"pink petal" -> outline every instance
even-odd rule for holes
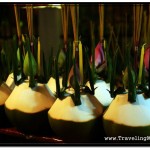
[[[147,70],[149,69],[149,63],[150,51],[150,47],[148,47],[145,52],[144,55],[144,63]]]
[[[102,43],[99,42],[96,47],[95,50],[95,67],[97,67],[101,65],[105,62],[105,58],[104,53],[102,46]],[[91,58],[91,63],[92,61],[92,56]]]

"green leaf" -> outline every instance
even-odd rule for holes
[[[89,70],[88,66],[89,60],[89,50],[87,46],[85,46],[85,48],[84,46],[82,50],[83,52],[83,73],[84,77],[83,78],[83,82],[82,86],[84,86],[87,82],[88,80],[89,82]],[[94,75],[96,75],[96,73],[92,74],[94,73],[91,71],[93,79],[94,81]]]
[[[12,42],[11,44],[12,40],[13,39],[9,40],[4,40],[3,44],[3,48],[5,52],[6,58],[6,64],[5,68],[6,68],[8,75],[12,70],[12,44],[11,46]]]
[[[5,78],[7,74],[7,61],[6,63],[7,59],[6,61],[6,55],[4,49],[2,49],[0,54],[1,56],[0,55],[1,63],[1,68],[3,68],[3,71],[1,73],[2,80],[5,80]]]
[[[130,57],[131,57],[130,54],[131,56],[130,51],[131,53],[131,47],[127,48],[126,54],[127,64],[126,63],[127,67],[128,81],[128,101],[132,103],[136,101],[136,75],[134,71],[132,65],[133,67],[133,62],[130,61],[132,61]]]
[[[77,78],[76,67],[76,63],[74,58],[74,68],[73,66],[74,77],[75,89],[74,87],[75,94],[70,96],[72,97],[72,98],[75,105],[76,106],[81,105],[80,94],[80,88]]]
[[[38,38],[35,38],[35,36],[33,36],[33,52],[32,52],[36,62],[38,62],[37,58],[38,48]]]
[[[48,63],[46,63],[45,55],[43,51],[42,53],[43,57],[43,69],[44,79],[46,83],[47,83],[49,79],[52,75],[53,61],[53,52],[51,49],[49,59],[48,58]]]
[[[58,69],[58,57],[54,58],[55,74],[56,88],[56,94],[59,99],[61,97],[60,90],[59,78]]]
[[[62,94],[61,96],[60,87],[59,79],[58,66],[58,59],[60,51],[60,48],[57,53],[56,58],[54,58],[54,69],[55,73],[54,76],[56,83],[56,94],[58,98],[61,98]]]
[[[54,64],[53,59],[53,49],[51,49],[49,58],[48,67],[48,76],[51,77],[53,72],[53,62]]]
[[[20,80],[24,80],[25,76],[23,70],[23,62],[24,64],[23,55],[23,45],[22,41],[20,42],[18,43],[20,43],[19,47],[17,51],[18,62],[20,65],[20,71],[21,77],[22,79]]]
[[[17,56],[18,62],[20,65],[20,49],[18,47],[17,52]]]
[[[73,64],[73,56],[72,58],[73,54],[73,47],[72,42],[70,42],[68,47],[69,49],[68,48],[69,52],[69,69],[70,67],[69,72]]]
[[[116,69],[116,62],[117,64],[116,59],[117,56],[116,55],[111,57],[109,52],[107,52],[107,56],[108,70],[109,75],[108,73],[108,75],[109,79],[108,77],[110,84],[110,93],[111,97],[114,97],[114,91],[115,83]]]
[[[88,57],[86,48],[84,52],[85,56],[85,59],[87,63],[86,62],[87,66],[88,71],[87,71],[90,85],[92,92],[93,96],[94,94],[94,90],[95,90],[94,88],[94,84],[92,71],[90,67],[90,64],[88,60],[89,60]]]
[[[137,93],[138,94],[140,94],[144,92],[145,96],[148,97],[149,97],[150,93],[148,93],[148,90],[146,80],[145,73],[145,69],[143,66],[142,71],[142,73],[141,84],[138,84]]]
[[[37,64],[30,50],[26,53],[24,61],[24,72],[26,76],[31,76],[31,75],[35,76],[37,72]]]
[[[45,56],[43,50],[42,52],[42,56],[43,60],[42,58],[43,64],[42,62],[43,68],[43,75],[45,78],[45,82],[47,83],[49,79],[48,74],[48,66],[45,60]]]
[[[61,49],[58,56],[58,67],[61,68],[62,68],[66,58],[65,54],[62,49]]]
[[[12,63],[13,71],[14,81],[16,85],[18,84],[17,77],[19,70],[18,69],[18,65],[17,52],[17,40],[16,36],[13,36],[12,46],[13,50],[12,57]]]
[[[128,86],[129,84],[128,89],[128,101],[132,103],[136,101],[136,84],[135,75],[134,71],[131,66],[128,66],[128,79],[129,81]]]
[[[109,79],[107,79],[109,83],[111,79],[112,65],[111,66],[112,62],[110,54],[110,46],[112,39],[113,32],[111,30],[110,34],[108,44],[106,44],[106,49],[105,49],[107,64],[107,68],[106,68],[108,76],[107,78]]]
[[[25,55],[27,53],[30,48],[30,40],[28,36],[27,35],[23,36],[25,37],[25,39],[23,43],[24,48],[25,52]]]
[[[95,28],[93,27],[95,27],[93,22],[91,20],[90,24],[91,22],[90,26],[91,24],[91,38],[92,36],[91,41],[91,43],[92,47],[91,45],[92,57],[92,71],[93,75],[96,74],[95,61],[95,41],[94,30]]]
[[[25,75],[30,77],[29,82],[29,87],[35,87],[36,82],[35,81],[34,77],[37,73],[37,64],[33,55],[31,52],[30,48],[30,44],[29,37],[26,41],[26,45],[27,47],[25,48],[28,48],[27,51],[24,61],[24,63],[23,70]]]
[[[116,96],[114,95],[115,83],[116,73],[117,59],[118,53],[118,49],[116,49],[115,54],[112,58],[112,63],[111,70],[112,68],[111,72],[111,76],[110,85],[110,89],[111,97],[112,97]]]
[[[146,84],[145,73],[145,68],[143,66],[142,71],[142,75],[141,86],[142,84],[145,88]]]
[[[114,98],[115,97],[119,94],[126,94],[127,93],[124,87],[118,87],[113,93]]]
[[[66,53],[65,65],[63,77],[62,83],[63,87],[67,88],[68,80],[69,73],[72,66],[72,46],[70,43],[69,46],[66,47],[68,47]]]
[[[105,53],[106,51],[107,65],[108,81],[109,83],[110,81],[110,91],[109,91],[112,98],[115,96],[114,89],[115,91],[115,81],[117,69],[117,62],[119,49],[118,40],[119,33],[118,31],[118,36],[116,37],[112,28],[111,30],[108,44],[106,45],[106,49]],[[114,44],[111,49],[113,49],[113,51],[110,50],[110,46],[112,44]],[[114,39],[114,43],[113,41]],[[112,38],[113,37],[115,38]]]
[[[62,82],[62,86],[66,88],[67,88],[68,75],[69,73],[68,74],[69,70],[68,72],[69,68],[69,52],[67,49],[66,53],[66,57],[64,70]]]

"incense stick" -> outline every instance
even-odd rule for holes
[[[62,9],[61,9],[62,23],[63,30],[64,42],[65,46],[68,40],[68,22],[69,10],[69,6],[67,5],[61,5]]]
[[[30,7],[31,15],[31,41],[33,41],[33,8],[32,3]]]
[[[31,3],[30,5],[26,5],[27,19],[28,27],[29,35],[31,42],[33,39],[33,7]]]
[[[91,43],[92,57],[92,69],[94,73],[95,71],[95,40],[94,31],[95,27],[94,22],[90,21],[90,29],[91,33],[90,31],[91,35],[90,33],[91,37]]]
[[[37,56],[38,70],[38,74],[40,77],[41,69],[41,48],[40,44],[41,46],[40,42],[40,38],[38,36],[38,49]]]
[[[104,32],[104,4],[99,4],[99,23],[100,29],[99,27],[100,35],[100,40],[102,43],[104,36],[103,38],[104,34],[103,36]]]
[[[79,17],[79,11],[78,13],[79,9],[76,10],[75,8],[76,6],[72,4],[73,5],[70,5],[71,14],[73,29],[74,37],[74,41],[78,41],[78,21],[77,23],[78,19],[77,17]],[[78,5],[77,7],[79,7]]]
[[[83,85],[83,56],[82,45],[81,41],[79,41],[78,33],[79,21],[79,5],[70,5],[71,14],[73,29],[74,36],[73,51],[73,58],[76,58],[77,60],[76,56],[76,52],[78,52],[79,56],[79,67],[81,79],[81,85]],[[76,47],[78,50],[79,51],[76,51]]]
[[[141,28],[142,17],[143,11],[143,5],[141,4],[134,4],[133,6],[134,22],[134,32],[133,34],[134,38],[133,36],[134,42],[134,63],[133,67],[134,65],[135,76],[137,79],[138,64],[138,49],[140,40]]]
[[[14,4],[14,8],[16,21],[17,30],[17,34],[19,39],[21,38],[21,31],[20,25],[19,21],[20,23],[19,19],[17,6],[18,5]]]
[[[147,41],[149,44],[150,40],[150,35],[149,37],[150,33],[150,3],[149,5],[149,9],[148,16],[148,20],[147,33]]]
[[[147,19],[146,11],[144,11],[143,20],[143,41],[146,42],[148,41],[147,37],[148,39],[147,34],[147,30],[148,30],[147,26],[147,22],[148,18]]]
[[[134,4],[133,7],[134,22],[134,36],[133,34],[134,38],[133,36],[134,40],[134,46],[138,46],[140,37],[141,29],[142,18],[143,10],[143,5],[141,4]]]
[[[30,16],[29,8],[30,7],[26,6],[27,19],[28,28],[28,32],[30,32],[30,17],[29,14]],[[30,33],[29,34],[30,36]]]

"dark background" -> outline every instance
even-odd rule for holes
[[[128,36],[131,37],[133,33],[132,34],[133,25],[132,20],[133,22],[133,15],[132,4],[128,3],[106,3],[105,6],[105,21],[104,26],[105,24],[104,31],[104,37],[107,38],[109,34],[109,29],[111,25],[117,33],[117,29],[119,28],[123,31],[120,31],[121,36],[123,39],[123,33],[125,26],[126,20],[127,18],[128,26]],[[83,43],[90,46],[90,20],[92,20],[95,24],[95,34],[96,44],[99,40],[99,30],[98,32],[99,24],[98,3],[82,3],[80,4],[79,5],[80,13],[79,34],[81,36],[82,40]],[[11,38],[15,33],[16,35],[16,25],[14,12],[13,3],[0,3],[0,38]],[[19,4],[21,8],[20,11],[20,18],[23,25],[22,26],[22,31],[24,34],[28,34],[27,25],[26,12],[22,5],[26,5],[24,4]],[[34,15],[34,34],[35,36],[39,36],[38,22],[39,20],[39,10],[41,9],[34,9],[33,13]],[[72,24],[71,19],[69,16],[69,37],[73,39]],[[60,38],[64,37],[60,33]],[[41,4],[37,4],[37,3],[33,5],[43,5]]]

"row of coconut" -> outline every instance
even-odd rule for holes
[[[119,136],[117,135],[128,136],[142,135],[144,136],[149,135],[149,121],[150,123],[149,109],[150,103],[149,98],[144,98],[147,94],[142,91],[136,93],[135,102],[129,102],[129,88],[126,90],[122,89],[114,95],[114,100],[110,95],[110,84],[101,79],[97,79],[94,83],[91,79],[92,73],[89,63],[86,64],[88,69],[87,73],[89,78],[85,85],[79,85],[80,81],[78,74],[78,67],[76,63],[70,68],[67,81],[67,89],[62,83],[64,79],[55,74],[55,78],[51,77],[47,83],[40,83],[35,80],[35,85],[30,88],[31,76],[29,69],[29,64],[30,60],[26,59],[29,55],[27,53],[24,62],[24,69],[27,64],[26,71],[29,77],[24,79],[21,83],[15,85],[14,78],[14,74],[10,74],[6,82],[1,83],[1,111],[3,108],[3,113],[0,118],[2,123],[6,120],[7,117],[14,127],[28,134],[46,134],[51,135],[55,134],[66,142],[99,142],[104,140],[104,136]],[[36,66],[35,63],[33,55],[32,55],[31,59],[33,63],[32,68]],[[113,94],[121,87],[114,87]],[[128,81],[130,76],[130,72],[128,72]],[[58,72],[58,68],[56,68],[55,72]],[[134,69],[130,68],[131,72]],[[102,46],[98,47],[102,49]],[[149,51],[149,48],[145,51]],[[148,85],[147,87],[149,91]]]
[[[31,75],[29,67],[30,61],[27,57],[29,57],[28,52],[31,54],[32,68],[36,67],[34,58],[32,54],[28,50],[25,57],[23,67],[24,67],[23,71],[29,77],[21,81],[21,73],[19,73],[19,81],[15,86],[14,76],[15,76],[14,72],[10,74],[7,80],[1,84],[1,105],[5,113],[1,114],[1,116],[8,118],[12,125],[19,130],[24,132],[28,134],[45,134],[52,135],[53,131],[57,135],[62,138],[66,141],[80,142],[90,141],[97,138],[103,132],[101,125],[101,119],[103,111],[103,106],[97,98],[103,96],[102,101],[106,107],[110,103],[112,98],[109,96],[109,92],[105,89],[109,89],[109,84],[107,84],[102,80],[98,80],[95,86],[97,87],[96,91],[97,93],[95,98],[94,94],[90,94],[90,89],[87,87],[91,85],[86,86],[86,88],[82,84],[82,88],[78,85],[79,99],[77,101],[76,96],[77,96],[74,91],[76,91],[76,83],[78,84],[78,77],[74,78],[74,72],[79,71],[78,69],[74,69],[74,67],[71,67],[69,75],[70,81],[68,80],[67,88],[62,86],[62,77],[56,78],[51,77],[47,83],[39,83],[36,78],[34,87],[30,86],[31,79]],[[58,80],[60,83],[60,87],[56,86]],[[103,90],[99,90],[99,86],[100,84]],[[60,89],[59,93],[62,93],[58,95],[58,89]],[[57,67],[54,71],[58,71]],[[99,129],[102,132],[98,132]],[[78,68],[75,64],[76,68]],[[74,80],[77,79],[76,82]],[[88,89],[89,91],[85,91]]]
[[[74,138],[74,142],[78,136],[82,139],[86,138],[89,133],[94,126],[95,119],[101,115],[103,111],[102,106],[94,96],[90,95],[83,94],[81,97],[81,105],[75,106],[73,101],[69,93],[63,100],[57,99],[54,95],[53,91],[56,87],[55,80],[51,77],[47,84],[36,83],[38,84],[33,88],[29,88],[29,80],[25,80],[22,84],[14,86],[14,88],[12,92],[9,87],[4,82],[1,86],[1,105],[5,111],[7,116],[10,121],[17,129],[29,134],[47,134],[51,135],[51,126],[54,131],[61,137]],[[3,113],[1,116],[1,122],[4,122],[3,118],[7,117]],[[6,83],[10,82],[8,80],[12,80],[10,76],[6,82]],[[48,122],[49,117],[50,127]],[[72,131],[73,135],[71,133]]]
[[[104,142],[104,136],[136,136],[134,135],[143,136],[150,135],[149,129],[150,131],[149,98],[149,87],[150,83],[149,74],[149,64],[150,48],[143,45],[141,50],[137,44],[129,48],[127,47],[123,58],[125,59],[124,66],[122,66],[121,52],[116,39],[113,41],[115,37],[113,31],[110,31],[110,38],[106,44],[102,38],[96,47],[92,49],[92,55],[89,59],[89,52],[87,48],[83,46],[78,38],[77,32],[74,33],[74,41],[71,46],[65,43],[65,51],[58,51],[57,57],[50,56],[48,65],[46,62],[44,55],[37,46],[39,41],[37,43],[33,36],[32,27],[30,28],[29,36],[24,37],[18,34],[18,39],[12,39],[12,64],[13,76],[9,76],[7,81],[1,80],[1,91],[2,99],[1,105],[3,110],[2,119],[6,118],[19,130],[28,134],[41,134],[56,135],[61,138],[66,142]],[[59,60],[64,60],[63,71],[60,78],[60,68]],[[77,29],[76,25],[77,17],[74,16],[73,26],[74,30]],[[3,63],[5,59],[1,59],[1,64],[6,67],[7,63]],[[116,43],[114,48],[110,47],[112,42]],[[71,7],[72,17],[75,7]],[[28,14],[29,22],[31,22],[31,14]],[[141,54],[137,53],[137,46],[141,51]],[[133,47],[134,56],[132,57],[132,49]],[[67,56],[63,59],[64,53]],[[100,11],[104,8],[100,6]],[[16,83],[13,87],[12,84]]]

